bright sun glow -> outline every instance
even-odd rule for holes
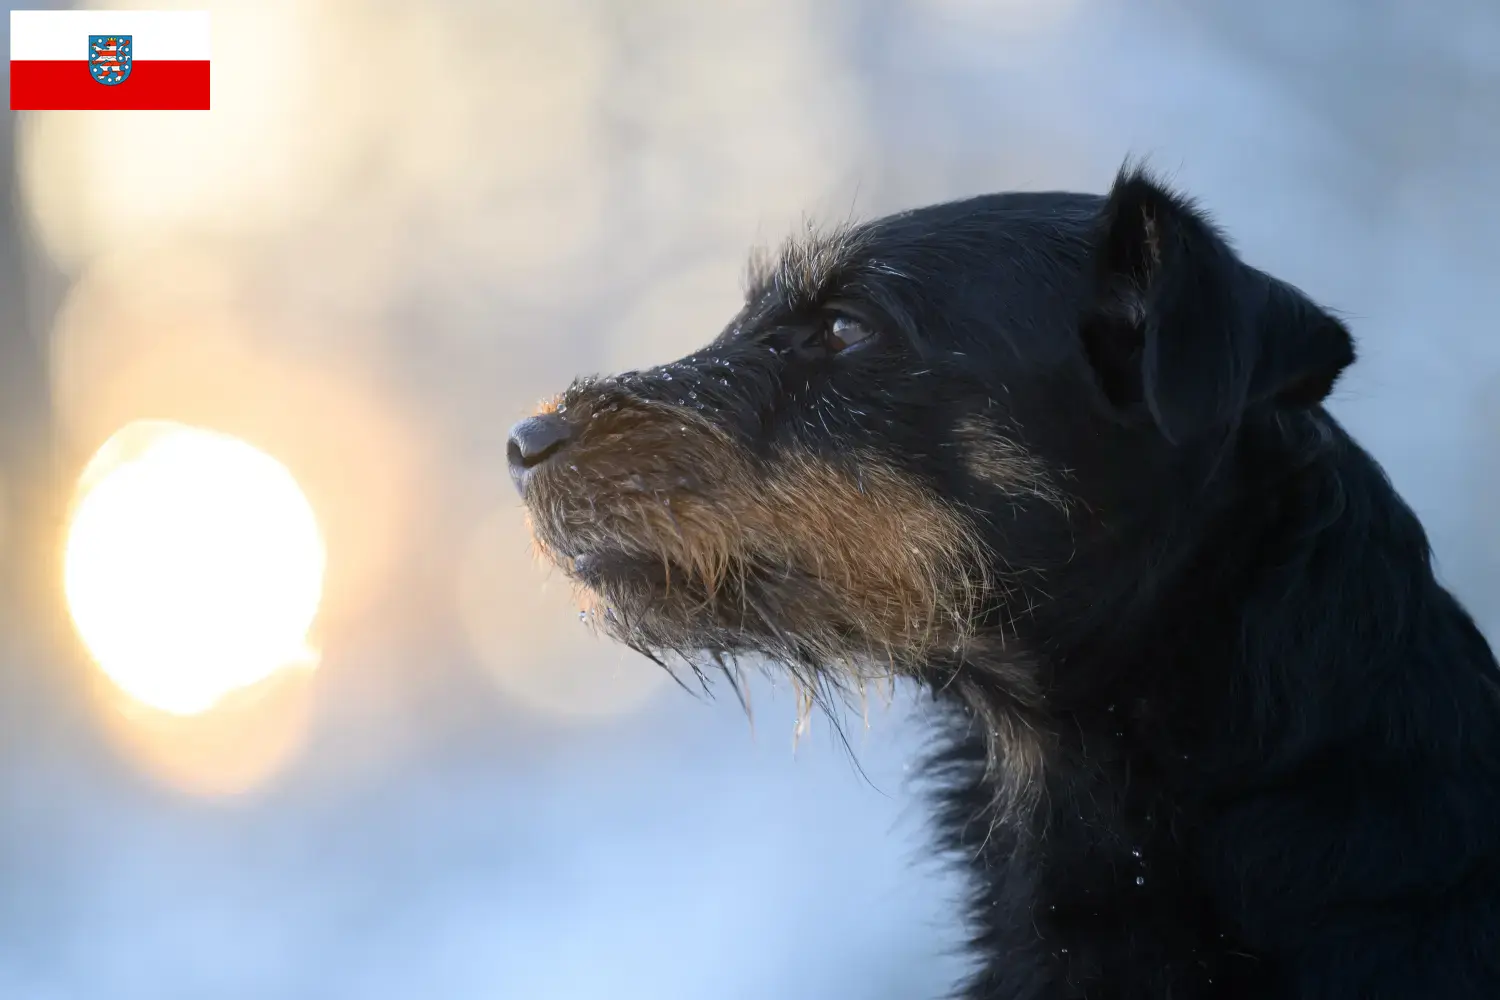
[[[243,441],[213,432],[157,420],[131,424],[109,439],[84,470],[65,548],[64,583],[71,615],[85,646],[103,671],[125,694],[160,710],[185,715],[206,711],[224,696],[262,680],[284,667],[315,662],[305,640],[321,599],[326,558],[323,540],[310,504],[289,471],[281,463]]]

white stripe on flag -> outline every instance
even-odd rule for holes
[[[79,10],[38,11],[16,10],[10,12],[10,60],[88,60],[88,35],[132,35],[133,58],[143,61],[160,60],[209,60],[211,49],[211,21],[208,11],[135,11]]]

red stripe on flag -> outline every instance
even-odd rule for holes
[[[123,82],[113,86],[101,84],[94,80],[85,60],[47,61],[29,60],[10,62],[10,110],[210,110],[210,61],[138,61],[133,64],[130,76]]]

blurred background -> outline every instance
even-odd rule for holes
[[[0,560],[0,996],[22,1000],[380,1000],[404,997],[655,1000],[909,1000],[937,995],[961,972],[952,875],[924,859],[924,818],[909,769],[925,736],[909,691],[844,720],[852,755],[820,717],[793,749],[793,693],[757,682],[752,727],[731,697],[694,701],[648,663],[589,635],[563,581],[534,565],[502,454],[507,426],[571,377],[673,359],[710,338],[735,308],[747,248],[779,241],[804,218],[839,220],[1004,188],[1103,190],[1126,154],[1143,155],[1211,208],[1249,258],[1350,318],[1363,354],[1333,405],[1428,523],[1443,575],[1491,633],[1500,622],[1500,539],[1492,502],[1500,482],[1500,349],[1493,287],[1500,254],[1500,7],[1489,0],[1261,0],[735,0],[427,0],[225,0],[214,4],[213,112],[6,113],[0,158],[10,192],[0,217]],[[239,635],[278,636],[270,665],[248,662]],[[214,576],[233,544],[259,575]],[[179,527],[198,541],[169,552],[160,539]]]

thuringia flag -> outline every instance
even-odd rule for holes
[[[90,110],[113,109],[210,110],[210,60],[211,38],[209,13],[200,11],[59,10],[10,12],[10,109],[15,110]]]

